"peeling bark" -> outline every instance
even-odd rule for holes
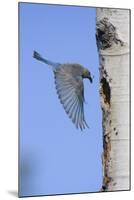
[[[129,10],[117,9],[97,8],[96,36],[97,43],[99,55],[100,71],[100,88],[101,104],[103,116],[103,120],[102,124],[103,128],[103,153],[102,157],[103,167],[103,183],[101,191],[128,190],[130,186],[129,185]]]

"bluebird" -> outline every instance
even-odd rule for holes
[[[55,63],[48,60],[42,57],[38,52],[34,51],[33,53],[33,57],[38,60],[48,65],[52,68],[54,75],[56,88],[59,99],[69,117],[72,121],[75,124],[76,128],[80,128],[82,130],[89,127],[85,119],[84,112],[84,104],[85,100],[84,95],[84,88],[83,79],[85,78],[89,79],[92,84],[92,78],[89,70],[83,67],[82,65],[78,64],[68,64]]]

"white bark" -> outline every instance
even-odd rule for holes
[[[103,145],[104,149],[103,154],[103,182],[102,191],[127,190],[129,189],[129,154],[129,116],[129,63],[129,14],[129,10],[100,8],[97,8],[97,25],[104,17],[108,18],[106,20],[116,27],[116,31],[118,35],[115,35],[119,40],[115,42],[112,42],[111,46],[107,47],[98,46],[100,63],[100,87],[101,103],[103,114]],[[98,38],[97,42],[100,42]],[[101,45],[103,42],[101,40]],[[98,27],[97,32],[98,32]]]

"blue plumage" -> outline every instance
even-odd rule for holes
[[[34,51],[33,56],[36,59],[52,67],[54,73],[55,81],[56,88],[59,99],[69,117],[72,121],[75,124],[76,128],[80,128],[82,130],[86,128],[84,127],[88,127],[88,126],[85,120],[84,111],[84,89],[83,78],[88,78],[92,83],[92,79],[88,70],[79,64],[65,64],[55,63],[48,60],[42,57],[38,52]]]

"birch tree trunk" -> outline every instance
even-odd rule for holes
[[[129,54],[129,19],[130,15],[129,10],[125,9],[119,9],[97,8],[96,27],[96,32],[97,44],[99,53],[100,71],[100,89],[101,103],[103,118],[103,153],[102,157],[103,163],[103,182],[102,191],[129,190],[129,182],[130,184],[129,175],[129,144],[129,102]]]

